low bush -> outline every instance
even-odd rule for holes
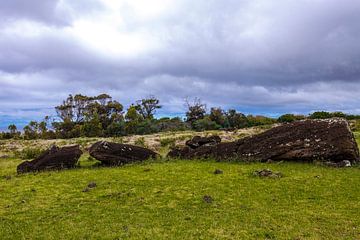
[[[25,160],[30,159],[34,159],[40,156],[45,150],[41,148],[35,147],[28,147],[21,150],[15,152],[15,157]]]
[[[145,138],[143,137],[139,137],[141,138],[137,138],[134,143],[136,145],[142,147],[146,147],[145,140]]]
[[[161,140],[160,138],[160,143],[161,147],[172,146],[170,147],[175,146],[176,140],[175,138],[162,138]]]

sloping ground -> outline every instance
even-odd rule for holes
[[[360,239],[360,171],[358,167],[342,169],[324,167],[311,164],[298,164],[294,163],[270,164],[221,163],[212,161],[154,161],[114,168],[90,168],[91,162],[83,155],[81,162],[82,168],[59,172],[46,172],[34,174],[16,175],[16,165],[22,161],[15,159],[0,159],[0,239]],[[253,176],[253,171],[268,168],[283,174],[281,178],[262,178]],[[221,169],[223,174],[214,174],[215,169]],[[87,187],[92,181],[92,188]]]

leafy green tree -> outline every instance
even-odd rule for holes
[[[194,130],[199,131],[212,130],[216,130],[221,128],[222,127],[215,122],[211,120],[209,116],[205,116],[203,119],[199,119],[193,122],[193,126]]]
[[[211,121],[215,122],[218,125],[225,127],[225,123],[226,119],[225,113],[220,107],[218,108],[211,108],[209,117]]]
[[[147,134],[151,134],[157,132],[156,124],[156,120],[154,119],[146,119],[143,121],[139,122],[136,128],[136,134],[142,135]]]
[[[15,124],[10,124],[8,127],[9,132],[7,133],[3,133],[2,137],[6,139],[14,138],[18,138],[20,137],[20,133],[21,132],[17,131],[17,128]]]
[[[281,115],[278,119],[278,122],[283,123],[288,123],[293,122],[297,120],[294,114],[283,114],[285,115]]]
[[[118,102],[112,99],[112,97],[107,94],[101,94],[97,96],[90,97],[79,94],[74,96],[70,95],[61,105],[55,107],[58,117],[61,121],[53,123],[53,127],[56,131],[57,135],[63,137],[77,137],[81,135],[89,136],[88,135],[94,136],[95,133],[102,135],[106,131],[107,134],[111,134],[109,126],[119,122],[123,121],[123,106]],[[94,127],[94,129],[90,128]]]
[[[15,134],[17,132],[17,128],[15,124],[11,124],[8,126],[8,130],[9,130],[11,134]]]
[[[105,135],[108,136],[122,136],[126,135],[125,127],[125,123],[122,119],[121,121],[113,122],[109,125],[108,126],[105,131]]]
[[[156,124],[156,128],[158,132],[173,131],[182,131],[189,130],[191,129],[191,125],[189,123],[185,123],[181,118],[177,117],[172,118],[164,117],[165,118],[158,119],[155,124]]]
[[[328,112],[324,111],[319,111],[312,113],[309,117],[312,119],[323,119],[332,118],[332,114]]]
[[[65,119],[64,121],[60,122],[54,122],[53,121],[52,126],[55,130],[55,133],[57,138],[70,138],[79,137],[80,135],[80,125],[77,124],[73,122],[69,119]]]
[[[137,128],[140,123],[140,122],[144,120],[142,116],[142,115],[139,114],[136,108],[136,106],[132,105],[128,108],[126,115],[125,116],[125,127],[126,133],[130,134],[134,134],[137,132]]]
[[[123,120],[123,114],[122,116],[123,107],[119,102],[112,100],[112,99],[109,95],[103,94],[96,97],[92,97],[88,104],[87,104],[86,108],[84,112],[84,120],[87,121],[91,121],[94,116],[96,116],[100,122],[102,126],[102,129],[108,129],[106,128],[114,122],[115,122]]]
[[[345,118],[348,116],[344,113],[342,112],[334,112],[330,114],[333,116],[331,117]]]
[[[101,122],[98,114],[96,113],[94,113],[94,114],[89,121],[85,121],[83,125],[80,126],[81,136],[90,137],[99,137],[103,136],[103,130]]]
[[[228,126],[231,128],[238,128],[236,129],[247,127],[249,123],[248,119],[247,118],[244,114],[236,112],[236,110],[234,109],[230,109],[226,114],[226,118]]]
[[[253,126],[270,125],[275,123],[278,121],[275,119],[264,116],[258,115],[256,116],[250,115],[247,116],[248,122],[248,126],[252,127]]]
[[[135,107],[138,113],[145,119],[153,119],[154,115],[156,112],[156,110],[161,108],[162,107],[159,103],[160,101],[156,98],[153,96],[148,97],[148,98],[140,100],[137,101]]]
[[[24,138],[27,139],[35,139],[39,137],[39,123],[35,121],[30,121],[30,123],[23,128],[24,132]]]
[[[74,116],[74,97],[70,94],[66,100],[64,100],[62,104],[58,106],[55,107],[55,109],[59,118],[64,122],[73,122]]]

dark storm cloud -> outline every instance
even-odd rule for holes
[[[58,103],[70,93],[80,92],[91,95],[107,92],[125,104],[151,94],[157,95],[163,103],[165,113],[183,112],[183,98],[199,96],[210,105],[244,109],[249,112],[278,113],[287,111],[304,112],[322,109],[358,112],[360,81],[360,2],[353,0],[336,1],[332,0],[270,1],[266,0],[189,1],[138,1],[36,1],[5,0],[0,2],[0,115],[8,115],[17,111],[17,115],[24,114],[19,109],[33,108],[48,109]]]
[[[338,1],[279,1],[268,3],[264,1],[254,1],[260,4],[256,7],[245,7],[235,4],[229,12],[218,11],[221,17],[216,16],[208,19],[208,15],[199,13],[196,5],[192,6],[194,17],[186,19],[180,23],[180,29],[184,29],[183,36],[180,40],[176,37],[166,49],[172,49],[171,46],[181,46],[170,53],[166,50],[163,57],[170,56],[168,60],[172,62],[169,74],[181,75],[185,74],[194,75],[215,80],[223,79],[236,81],[243,84],[280,85],[287,85],[309,83],[316,81],[326,81],[335,80],[352,81],[359,76],[360,30],[359,18],[360,2],[352,1],[346,1],[339,5]],[[212,13],[217,13],[215,9],[205,9]],[[244,10],[254,10],[247,15],[244,11]],[[201,12],[203,6],[198,6]]]
[[[102,9],[102,5],[99,1],[95,0],[87,0],[67,1],[65,6],[61,0],[2,0],[0,3],[0,17],[1,23],[5,24],[14,21],[23,20],[27,20],[43,22],[47,24],[62,26],[71,24],[71,22],[75,13],[78,14],[84,12],[89,12]]]

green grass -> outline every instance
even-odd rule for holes
[[[281,164],[245,163],[222,163],[211,161],[159,160],[113,168],[91,167],[97,162],[85,155],[82,159],[80,168],[66,171],[16,175],[16,165],[20,163],[20,159],[0,159],[0,239],[360,239],[360,168],[337,169],[308,164],[285,163]],[[284,176],[279,179],[258,178],[252,175],[254,171],[265,168],[281,172]],[[83,192],[90,181],[97,184],[96,188]],[[206,203],[203,199],[204,194],[213,198],[213,203]],[[213,175],[215,169],[223,169],[223,174]]]

